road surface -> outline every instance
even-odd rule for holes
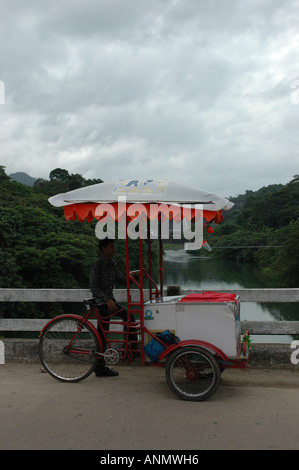
[[[264,369],[226,370],[223,374],[221,383],[217,391],[208,401],[195,403],[180,400],[173,395],[166,384],[163,367],[119,366],[119,378],[97,378],[93,376],[77,384],[68,384],[57,381],[47,374],[40,371],[40,365],[36,363],[11,363],[0,365],[0,450],[120,450],[124,452],[130,450],[161,450],[176,451],[222,449],[298,449],[299,397],[299,370],[268,370]]]

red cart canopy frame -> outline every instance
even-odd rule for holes
[[[150,282],[149,290],[150,300],[155,296],[156,299],[163,299],[163,251],[161,235],[161,222],[165,219],[180,221],[185,217],[192,221],[199,217],[203,217],[208,222],[221,223],[223,219],[222,210],[216,211],[195,208],[194,205],[186,209],[186,205],[183,206],[178,204],[148,203],[143,204],[133,203],[77,203],[64,206],[64,215],[66,220],[77,220],[82,222],[85,220],[90,223],[94,219],[105,223],[108,216],[117,223],[125,217],[127,223],[142,213],[147,217],[148,223],[152,220],[158,219],[159,262],[160,289],[152,278],[150,229],[147,230],[148,255],[149,271],[145,273],[143,267],[143,254],[141,237],[139,240],[139,264],[140,278],[138,283],[130,276],[128,242],[128,238],[126,233],[126,253],[128,310],[134,311],[131,307],[137,307],[138,313],[142,314],[143,306],[143,286],[142,275],[146,275]],[[140,291],[140,302],[135,304],[131,303],[130,286],[130,281],[134,282]]]
[[[142,213],[145,215],[149,224],[151,220],[158,220],[159,265],[159,288],[152,278],[151,247],[151,242],[149,226],[147,231],[148,257],[148,263],[149,267],[146,273],[143,267],[143,240],[139,237],[139,282],[134,279],[130,273],[130,264],[127,232],[125,237],[126,243],[126,264],[127,286],[127,295],[128,311],[131,313],[137,313],[143,318],[143,308],[144,304],[143,291],[143,274],[149,279],[149,296],[150,300],[162,301],[163,297],[163,250],[161,232],[161,223],[164,219],[179,221],[185,217],[192,222],[199,217],[203,217],[207,222],[221,223],[223,219],[222,210],[214,211],[204,209],[201,204],[202,209],[195,208],[197,206],[175,204],[153,203],[75,203],[64,206],[64,215],[66,220],[77,220],[81,222],[85,220],[90,223],[95,219],[105,224],[108,216],[115,222],[119,222],[125,218],[126,220],[126,228],[128,223]],[[139,290],[140,294],[140,298],[139,302],[131,302],[130,283],[133,282]]]

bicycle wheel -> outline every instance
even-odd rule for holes
[[[40,359],[44,367],[49,374],[60,381],[69,382],[77,382],[84,379],[90,375],[95,368],[98,358],[97,353],[100,352],[100,348],[97,337],[88,324],[84,324],[80,330],[79,327],[81,319],[62,316],[49,323],[41,335],[39,345],[39,353]]]
[[[165,371],[167,384],[173,393],[181,399],[191,401],[203,401],[210,397],[217,389],[219,385],[221,377],[220,368],[218,363],[211,353],[202,348],[195,346],[187,346],[176,350],[170,355],[167,361]]]

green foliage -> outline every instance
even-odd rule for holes
[[[88,288],[90,267],[92,262],[97,256],[97,242],[94,232],[94,224],[71,222],[66,221],[63,216],[63,210],[52,207],[48,201],[48,194],[39,193],[36,188],[31,188],[6,178],[3,168],[0,168],[0,183],[0,285],[4,288]],[[2,309],[2,314],[9,316],[45,316],[62,313],[62,307],[57,304],[17,304],[5,304]]]
[[[256,259],[256,250],[258,247],[266,244],[267,236],[267,231],[254,232],[248,229],[240,229],[228,234],[218,236],[218,231],[215,231],[215,240],[213,240],[213,248],[217,252],[217,256],[237,261],[254,263]]]
[[[0,166],[0,181],[2,181],[9,180],[9,176],[7,175],[5,171],[5,167],[1,165]]]
[[[210,238],[210,243],[213,247],[215,256],[231,260],[254,263],[275,280],[280,287],[298,287],[299,281],[299,250],[298,246],[299,230],[298,220],[299,212],[299,176],[295,176],[287,185],[271,185],[255,192],[246,190],[246,194],[230,199],[235,203],[235,207],[224,216],[224,221],[222,225],[215,227],[215,232]]]
[[[299,215],[299,177],[295,176],[293,180],[284,186],[279,185],[278,188],[274,185],[262,189],[252,194],[246,199],[241,212],[237,218],[237,224],[255,229],[265,227],[277,228],[285,226],[292,221],[297,219]]]
[[[299,238],[299,219],[292,221],[288,225],[272,232],[272,237],[267,241],[280,247],[272,250],[259,250],[258,254],[261,267],[263,267],[265,272],[272,276],[282,287],[298,287],[299,281],[299,246],[298,242]]]

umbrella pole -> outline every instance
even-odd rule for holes
[[[128,222],[127,215],[126,213],[125,226],[125,241],[126,261],[126,269],[127,289],[127,301],[128,311],[132,310],[131,309],[131,304],[130,285],[130,278],[129,271],[130,273],[129,264],[129,246],[128,239],[127,226]]]
[[[159,248],[159,261],[160,267],[159,265],[160,275],[160,297],[162,300],[163,296],[163,248],[162,239],[161,220],[161,211],[158,216],[158,228]]]
[[[139,275],[139,291],[140,296],[139,299],[140,303],[139,312],[140,324],[142,333],[141,336],[141,349],[143,352],[144,344],[144,334],[143,330],[144,324],[144,305],[143,284],[143,241],[141,233],[141,223],[139,227],[140,228],[139,237],[139,270],[140,268]],[[144,360],[144,356],[142,351],[142,363]]]
[[[141,225],[140,223],[139,232],[139,284],[136,283],[139,290],[139,302],[131,299],[130,286],[131,277],[130,276],[129,253],[129,242],[127,229],[128,219],[126,213],[125,238],[126,264],[127,291],[127,308],[128,314],[139,314],[140,330],[140,334],[141,336],[139,341],[141,348],[141,358],[143,366],[144,364],[144,355],[143,351],[144,343],[144,333],[143,329],[144,325],[144,306],[143,283],[143,242],[141,230]]]
[[[150,221],[151,220],[147,219],[147,234],[148,252],[148,274],[150,279],[149,280],[149,299],[152,300],[152,281],[151,283],[152,276],[151,257],[151,242],[150,225]]]

